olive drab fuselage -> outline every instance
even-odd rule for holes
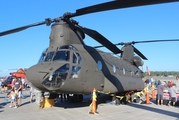
[[[69,25],[63,22],[64,23],[57,23],[52,26],[52,31],[50,37],[50,46],[43,52],[41,57],[38,63],[26,70],[27,75],[27,79],[37,88],[43,91],[53,92],[62,93],[60,92],[67,93],[77,93],[75,94],[91,93],[92,89],[95,88],[100,91],[104,92],[108,92],[115,93],[124,92],[134,90],[139,91],[143,89],[144,85],[142,79],[142,71],[135,65],[131,61],[134,56],[133,49],[129,45],[124,47],[124,51],[121,57],[118,57],[111,54],[103,52],[92,47],[88,46],[83,43],[83,33],[78,29],[74,32]]]

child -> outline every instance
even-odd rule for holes
[[[17,95],[14,90],[14,89],[9,93],[11,94],[9,94],[11,99],[10,106],[8,106],[12,108],[14,104],[14,108],[18,108],[17,107],[16,101]]]

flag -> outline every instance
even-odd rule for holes
[[[149,71],[148,66],[146,66],[146,72],[147,70],[149,77],[150,75],[150,69]]]

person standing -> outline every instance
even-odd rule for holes
[[[25,79],[23,78],[21,78],[22,84],[22,90],[25,89]]]
[[[176,98],[176,94],[177,92],[175,87],[177,86],[174,84],[173,83],[172,88],[171,86],[169,90],[170,98],[168,105],[169,107],[172,101],[172,105],[175,106]]]
[[[169,80],[167,85],[169,88],[173,86],[172,80]]]
[[[166,83],[162,82],[161,84],[157,86],[157,105],[159,105],[160,101],[162,106],[163,104],[163,98],[164,84]]]
[[[15,81],[14,77],[11,83],[12,90],[13,88],[14,90]]]
[[[22,82],[20,78],[15,78],[14,83],[14,87],[15,91],[18,95],[17,100],[17,105],[20,106],[22,102],[21,95],[22,97]],[[19,102],[18,103],[18,101],[19,101]]]
[[[176,85],[176,89],[178,93],[179,91],[179,76],[176,76],[176,81],[175,79],[174,84]]]
[[[2,80],[0,78],[0,92],[2,95]]]

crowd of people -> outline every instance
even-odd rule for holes
[[[7,87],[2,86],[2,82],[3,84],[4,80],[0,79],[0,94],[5,94],[5,98],[8,98],[5,100],[9,100],[6,102],[10,103],[9,107],[12,108],[17,108],[21,106],[22,104],[22,99],[25,98],[23,94],[24,89],[29,91],[29,102],[31,103],[35,101],[34,97],[35,95],[35,91],[33,87],[30,83],[30,82],[20,77],[13,77],[11,84],[6,86]],[[61,102],[65,102],[69,101],[69,94],[58,94],[57,98],[54,100],[59,99],[60,99]]]
[[[14,77],[12,80],[11,84],[7,86],[4,86],[2,87],[3,80],[1,78],[0,83],[0,92],[1,94],[5,93],[6,94],[6,98],[8,98],[8,100],[10,103],[9,107],[12,108],[17,108],[21,106],[22,104],[22,98],[24,98],[23,92],[22,91],[26,89],[27,85],[25,81],[26,81],[25,79],[18,77]],[[33,88],[31,85],[29,89],[30,95],[30,100],[28,101],[32,102],[33,100],[34,93],[33,92]]]
[[[176,76],[176,80],[166,80],[168,81],[160,80],[155,80],[152,78],[149,79],[149,78],[144,81],[146,87],[150,90],[152,89],[152,85],[154,85],[156,89],[157,94],[156,95],[156,104],[158,105],[162,105],[164,104],[164,100],[168,101],[167,102],[167,104],[165,101],[165,105],[166,104],[169,106],[175,106],[177,101],[179,98],[179,96],[178,97],[177,94],[179,95],[179,80],[179,76]],[[163,94],[167,95],[167,98],[163,96],[165,95]]]
[[[157,97],[156,97],[157,99],[156,104],[158,105],[160,105],[158,104],[163,105],[163,103],[164,97],[163,97],[165,92],[167,92],[169,95],[169,100],[167,104],[169,106],[175,106],[175,104],[177,101],[177,93],[179,93],[179,76],[176,76],[176,80],[174,81],[168,81],[168,83],[162,82],[157,86]]]
[[[170,98],[167,105],[170,106],[175,106],[175,105],[177,101],[177,93],[179,93],[179,76],[176,76],[176,80],[171,81],[170,79],[168,82],[166,82],[158,80],[155,81],[152,79],[149,80],[149,79],[145,81],[146,85],[146,86],[151,87],[149,86],[155,85],[157,90],[156,100],[156,104],[159,105],[163,105],[164,103],[164,94],[166,91],[167,90],[168,95],[169,93]],[[22,102],[23,95],[22,91],[27,88],[25,87],[27,86],[25,80],[22,78],[18,78],[14,77],[11,83],[11,87],[10,92],[7,93],[8,98],[9,96],[10,103],[9,107],[13,108],[17,108],[21,106]],[[36,95],[34,93],[34,89],[30,84],[28,89],[30,94],[29,101],[31,104],[34,100],[34,98],[32,98]],[[57,99],[60,98],[61,102],[65,101],[65,102],[69,100],[69,94],[61,94],[57,96]],[[1,79],[0,82],[0,93],[4,92],[3,91],[1,86],[3,81]]]

